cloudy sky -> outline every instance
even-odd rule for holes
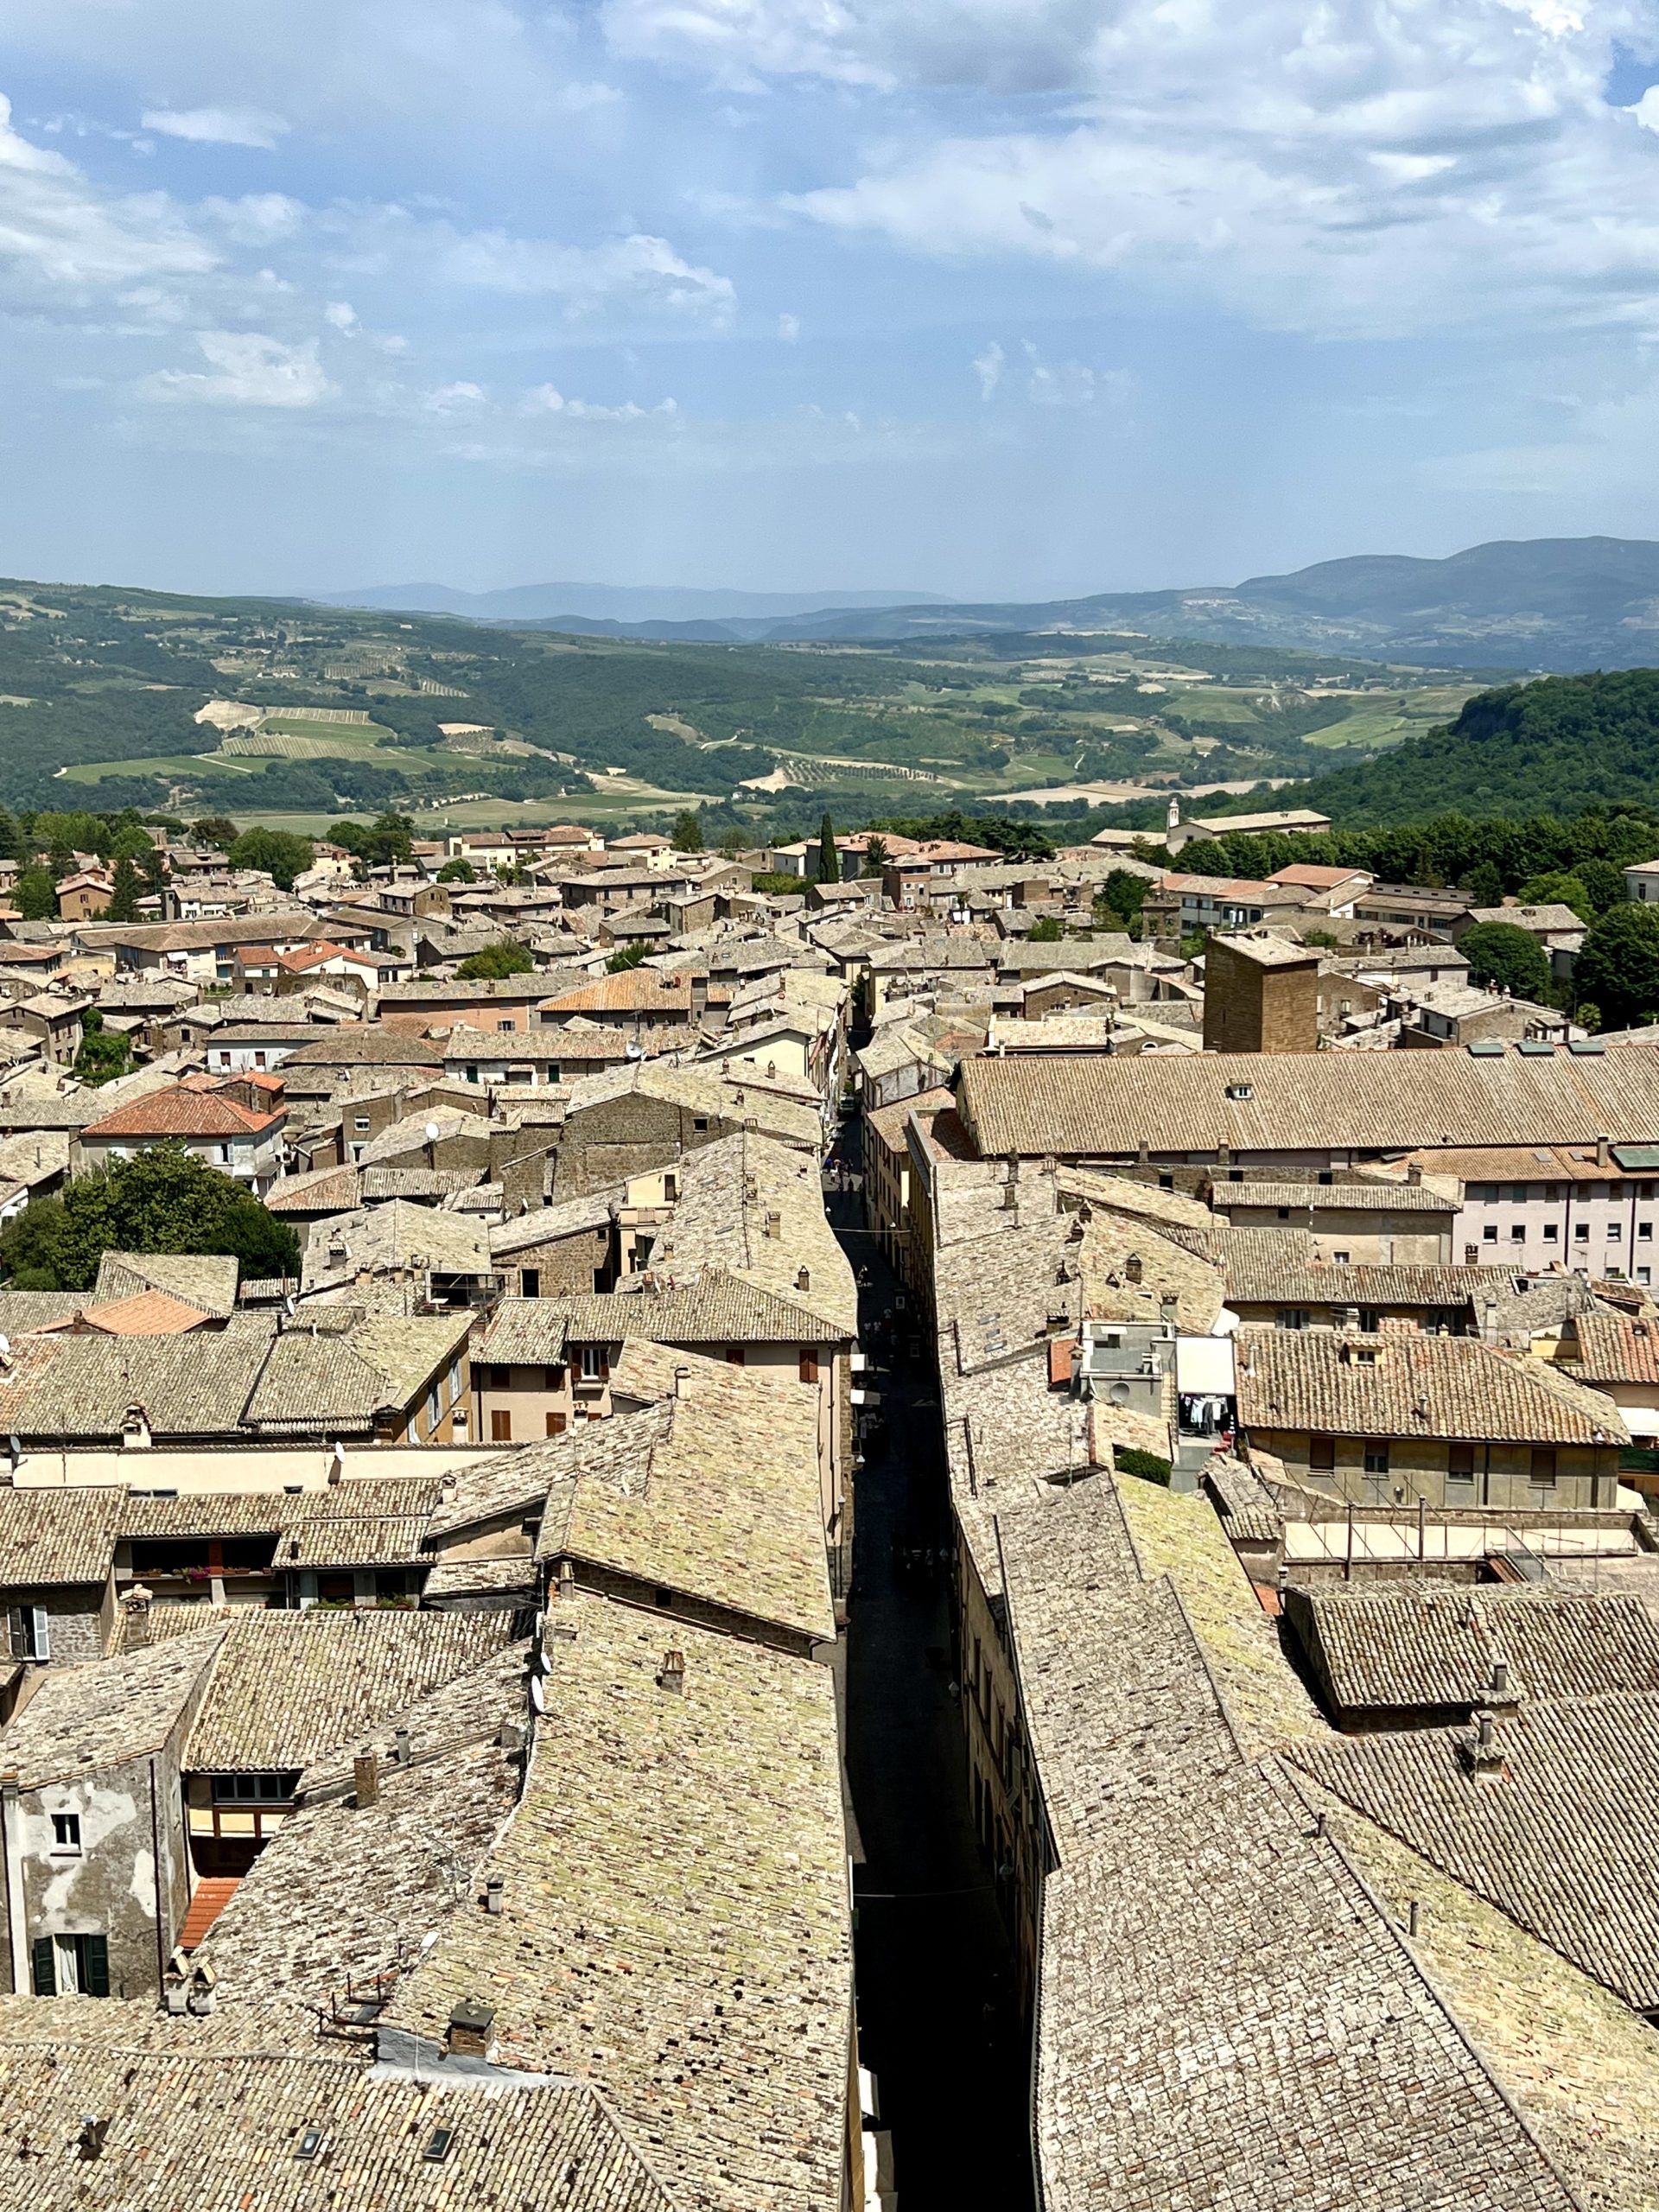
[[[0,570],[207,590],[334,588],[430,577],[473,589],[561,578],[805,590],[863,588],[1003,596],[1219,581],[1356,551],[1444,553],[1490,537],[1659,531],[1659,0],[6,0],[0,97]]]

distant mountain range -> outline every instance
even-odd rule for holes
[[[630,632],[642,626],[719,624],[734,620],[766,625],[783,619],[830,611],[880,609],[924,601],[927,595],[915,591],[796,593],[750,592],[664,586],[624,587],[569,582],[525,586],[485,593],[470,593],[429,582],[369,588],[359,591],[308,594],[321,603],[344,607],[440,613],[507,625],[559,623],[568,617]]]
[[[1255,576],[1239,584],[1034,602],[956,602],[885,593],[849,594],[816,601],[810,596],[556,584],[486,594],[457,594],[440,586],[413,586],[329,595],[329,603],[456,613],[504,624],[645,639],[745,642],[925,640],[984,633],[1098,631],[1359,655],[1384,661],[1458,668],[1565,671],[1659,664],[1659,542],[1595,537],[1491,542],[1441,560],[1367,555],[1315,564],[1288,575]]]

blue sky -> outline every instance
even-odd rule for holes
[[[1589,0],[610,0],[562,7],[461,0],[8,0],[0,81],[0,570],[204,590],[327,589],[429,577],[475,590],[557,577],[798,590],[886,588],[1001,596],[1221,581],[1360,550],[1443,553],[1493,536],[1659,531],[1659,6]]]

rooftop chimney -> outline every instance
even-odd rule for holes
[[[491,1915],[499,1916],[504,1912],[504,1879],[499,1876],[493,1876],[487,1880],[486,1887],[486,1910]]]
[[[810,1273],[808,1266],[803,1265],[798,1271],[797,1280],[797,1288],[802,1294],[809,1294],[810,1287]]]
[[[355,1758],[353,1761],[353,1775],[356,1804],[360,1810],[377,1804],[378,1797],[379,1765],[378,1756],[372,1751]]]
[[[670,1649],[665,1653],[661,1671],[658,1678],[659,1687],[673,1694],[683,1694],[685,1664],[684,1654],[677,1649]]]
[[[767,1237],[776,1239],[781,1236],[781,1216],[777,1211],[767,1211],[765,1220],[765,1233]]]
[[[151,1642],[153,1593],[143,1585],[134,1585],[124,1596],[121,1601],[126,1617],[124,1640],[127,1649],[147,1648]]]
[[[1124,1271],[1126,1279],[1129,1283],[1139,1284],[1142,1281],[1144,1270],[1142,1257],[1137,1253],[1131,1253],[1126,1260]]]
[[[1606,1135],[1599,1135],[1596,1139],[1596,1164],[1604,1167],[1611,1164],[1611,1140]]]
[[[494,2007],[474,1997],[458,2002],[451,2012],[445,2045],[449,2055],[487,2058],[495,2014]]]
[[[401,1726],[394,1730],[392,1755],[394,1764],[405,1765],[410,1763],[411,1755],[410,1730],[406,1727]]]

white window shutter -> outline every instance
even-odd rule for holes
[[[33,1609],[34,1625],[35,1658],[44,1661],[50,1658],[50,1639],[48,1615],[43,1607],[37,1606]]]

